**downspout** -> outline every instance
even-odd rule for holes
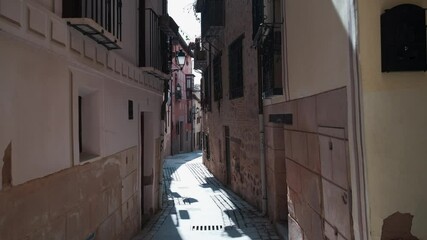
[[[160,144],[161,144],[159,160],[160,160],[159,169],[159,189],[158,193],[159,193],[158,197],[158,201],[159,209],[163,209],[163,160],[162,153],[164,141],[164,135],[166,128],[167,127],[165,122],[166,120],[166,111],[167,103],[169,99],[168,90],[169,92],[169,80],[164,80],[164,89],[163,87],[164,98],[161,109],[161,135]]]
[[[265,141],[264,124],[263,101],[263,93],[262,74],[260,50],[257,48],[258,70],[258,105],[259,111],[258,115],[259,121],[259,134],[260,138],[259,145],[260,170],[261,182],[262,204],[262,214],[264,217],[267,213],[267,199],[266,178],[266,174],[265,151]]]

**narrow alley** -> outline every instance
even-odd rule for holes
[[[170,240],[193,239],[250,239],[254,240],[261,239],[280,239],[267,218],[261,216],[261,213],[223,186],[207,169],[202,162],[202,152],[194,152],[192,153],[182,154],[171,156],[165,159],[164,170],[164,191],[165,189],[163,211],[154,217],[133,240],[152,239],[166,239]]]

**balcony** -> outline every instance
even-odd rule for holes
[[[109,50],[120,48],[119,43],[122,38],[122,0],[63,0],[63,16],[69,25],[108,49]]]
[[[167,16],[158,16],[153,9],[148,8],[146,9],[140,9],[140,24],[141,28],[139,30],[140,37],[139,56],[139,66],[146,72],[159,78],[164,79],[168,78],[166,74],[169,74],[169,67],[168,63],[169,53],[169,46],[168,44],[169,34],[172,34],[173,30],[171,30],[169,26],[174,23],[176,26],[176,24],[172,19]]]
[[[170,37],[174,38],[178,36],[179,32],[179,27],[174,20],[174,19],[167,15],[164,15],[160,17],[159,23],[161,31],[168,35]]]
[[[197,0],[196,7],[196,11],[201,13],[201,30],[202,38],[219,37],[223,32],[225,24],[225,7],[224,0]]]
[[[199,38],[197,38],[195,42],[194,55],[194,69],[203,70],[207,67],[207,59],[206,50],[203,50],[201,44],[201,39]]]

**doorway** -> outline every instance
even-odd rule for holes
[[[183,152],[184,137],[183,132],[183,121],[179,121],[179,126],[180,142],[180,150],[178,151]]]
[[[145,130],[144,132],[145,127],[144,122],[144,112],[141,112],[140,117],[140,153],[141,161],[140,159],[141,165],[141,207],[141,211],[142,219],[144,219],[144,185],[145,187],[144,178],[144,162],[145,164],[144,157],[144,136]]]
[[[226,167],[226,181],[227,185],[230,185],[231,183],[231,168],[230,149],[230,135],[229,128],[228,126],[224,126],[225,138],[225,149]]]

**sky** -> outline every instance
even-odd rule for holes
[[[193,5],[196,0],[168,0],[168,12],[171,17],[175,20],[179,27],[179,31],[184,39],[187,43],[194,42],[196,37],[200,37],[200,22],[196,18],[195,13],[193,9]],[[193,69],[193,73],[195,76],[195,84],[200,84],[201,75]]]

